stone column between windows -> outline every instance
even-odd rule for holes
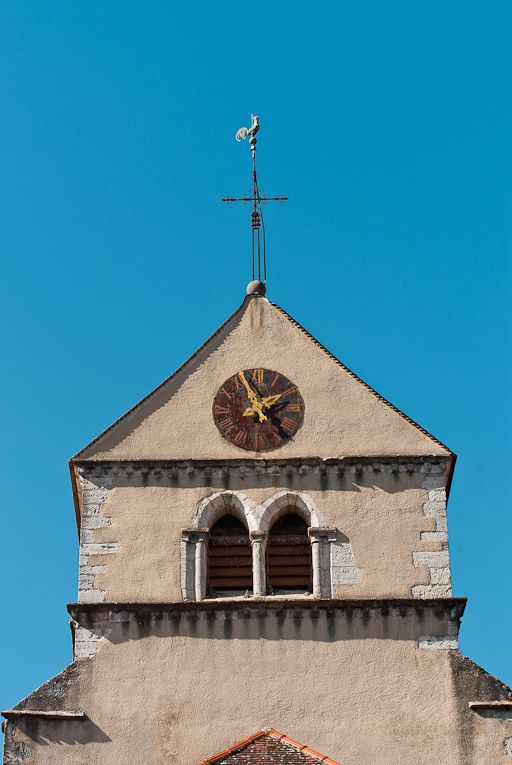
[[[313,593],[314,597],[331,597],[330,546],[330,542],[333,537],[333,529],[318,527],[309,527],[308,532],[312,547],[313,588]]]
[[[256,530],[250,532],[250,536],[252,547],[253,579],[253,596],[262,596],[266,595],[266,551],[267,531]]]
[[[185,601],[195,600],[195,529],[183,529],[181,539],[181,586],[182,596]]]
[[[209,535],[209,531],[196,531],[195,536],[196,540],[195,547],[195,595],[196,601],[200,601],[206,598],[207,568],[207,542]]]

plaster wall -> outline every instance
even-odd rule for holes
[[[504,697],[506,689],[487,675],[484,683],[473,679],[456,651],[419,648],[418,639],[423,632],[442,633],[447,630],[446,617],[431,611],[392,608],[389,614],[356,610],[310,613],[288,607],[281,612],[273,610],[265,614],[197,612],[143,616],[117,613],[108,636],[99,641],[96,657],[73,664],[75,676],[60,700],[61,708],[79,708],[87,715],[84,721],[20,720],[17,730],[10,724],[8,749],[31,754],[8,762],[30,761],[30,765],[114,765],[138,761],[150,765],[190,765],[246,737],[263,726],[275,727],[345,765],[460,765],[509,765],[503,741],[512,734],[510,721],[483,718],[470,710],[468,704],[476,690]]]
[[[443,597],[451,594],[446,530],[439,534],[439,522],[445,523],[444,466],[440,463],[395,464],[331,466],[272,466],[269,470],[257,471],[249,466],[227,470],[225,466],[203,468],[158,466],[151,468],[123,464],[83,468],[84,508],[91,497],[94,514],[84,513],[81,544],[81,601],[152,602],[182,600],[181,538],[183,529],[193,527],[198,507],[205,498],[223,490],[240,492],[260,508],[270,498],[284,489],[306,494],[316,506],[325,525],[335,530],[338,539],[350,545],[358,577],[348,583],[335,584],[333,595],[337,597]]]
[[[224,439],[212,420],[212,403],[217,391],[227,378],[246,368],[263,367],[281,372],[300,389],[305,405],[304,422],[296,436],[277,450],[280,458],[317,457],[424,455],[449,455],[449,451],[402,415],[327,353],[280,309],[263,298],[247,299],[240,308],[183,367],[97,439],[81,451],[76,457],[95,460],[238,459],[243,455],[262,460],[266,454],[245,452]]]

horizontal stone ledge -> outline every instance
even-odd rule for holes
[[[433,473],[441,476],[449,461],[449,456],[426,454],[413,456],[403,455],[360,455],[327,457],[313,456],[299,458],[277,459],[258,459],[242,458],[229,460],[190,459],[168,460],[120,460],[116,461],[82,460],[75,462],[79,473],[85,475],[107,475],[120,471],[136,474],[158,471],[185,471],[190,475],[193,471],[212,470],[235,470],[242,468],[264,472],[268,471],[270,475],[277,475],[281,469],[284,471],[305,468],[321,470],[331,468],[352,468],[377,472],[383,469],[387,472],[421,472],[429,474]]]
[[[508,710],[512,711],[512,699],[507,700],[481,701],[473,701],[468,703],[469,708],[476,710]]]
[[[185,602],[133,602],[67,603],[67,610],[78,623],[91,623],[97,621],[120,621],[140,618],[144,619],[159,618],[165,614],[173,615],[206,613],[213,615],[217,612],[237,613],[241,616],[264,616],[270,614],[281,616],[285,612],[310,612],[311,618],[316,618],[323,612],[330,616],[337,612],[353,613],[356,609],[369,616],[380,613],[385,616],[394,611],[405,618],[408,610],[420,615],[426,611],[432,611],[436,615],[461,619],[468,599],[445,597],[427,599],[405,598],[361,599],[335,599],[295,598],[277,599],[269,598],[256,599],[225,600],[221,599]]]
[[[37,717],[47,719],[85,719],[85,713],[81,711],[71,710],[38,710],[12,709],[1,712],[2,715],[7,719],[13,719],[21,717]]]

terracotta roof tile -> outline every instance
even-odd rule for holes
[[[322,762],[326,765],[342,765],[330,758],[317,752],[306,745],[298,743],[284,734],[271,728],[259,731],[225,750],[213,756],[202,761],[199,765],[317,765]]]

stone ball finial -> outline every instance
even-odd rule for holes
[[[265,296],[266,292],[266,287],[265,283],[259,280],[252,280],[248,285],[246,291],[248,296]]]

